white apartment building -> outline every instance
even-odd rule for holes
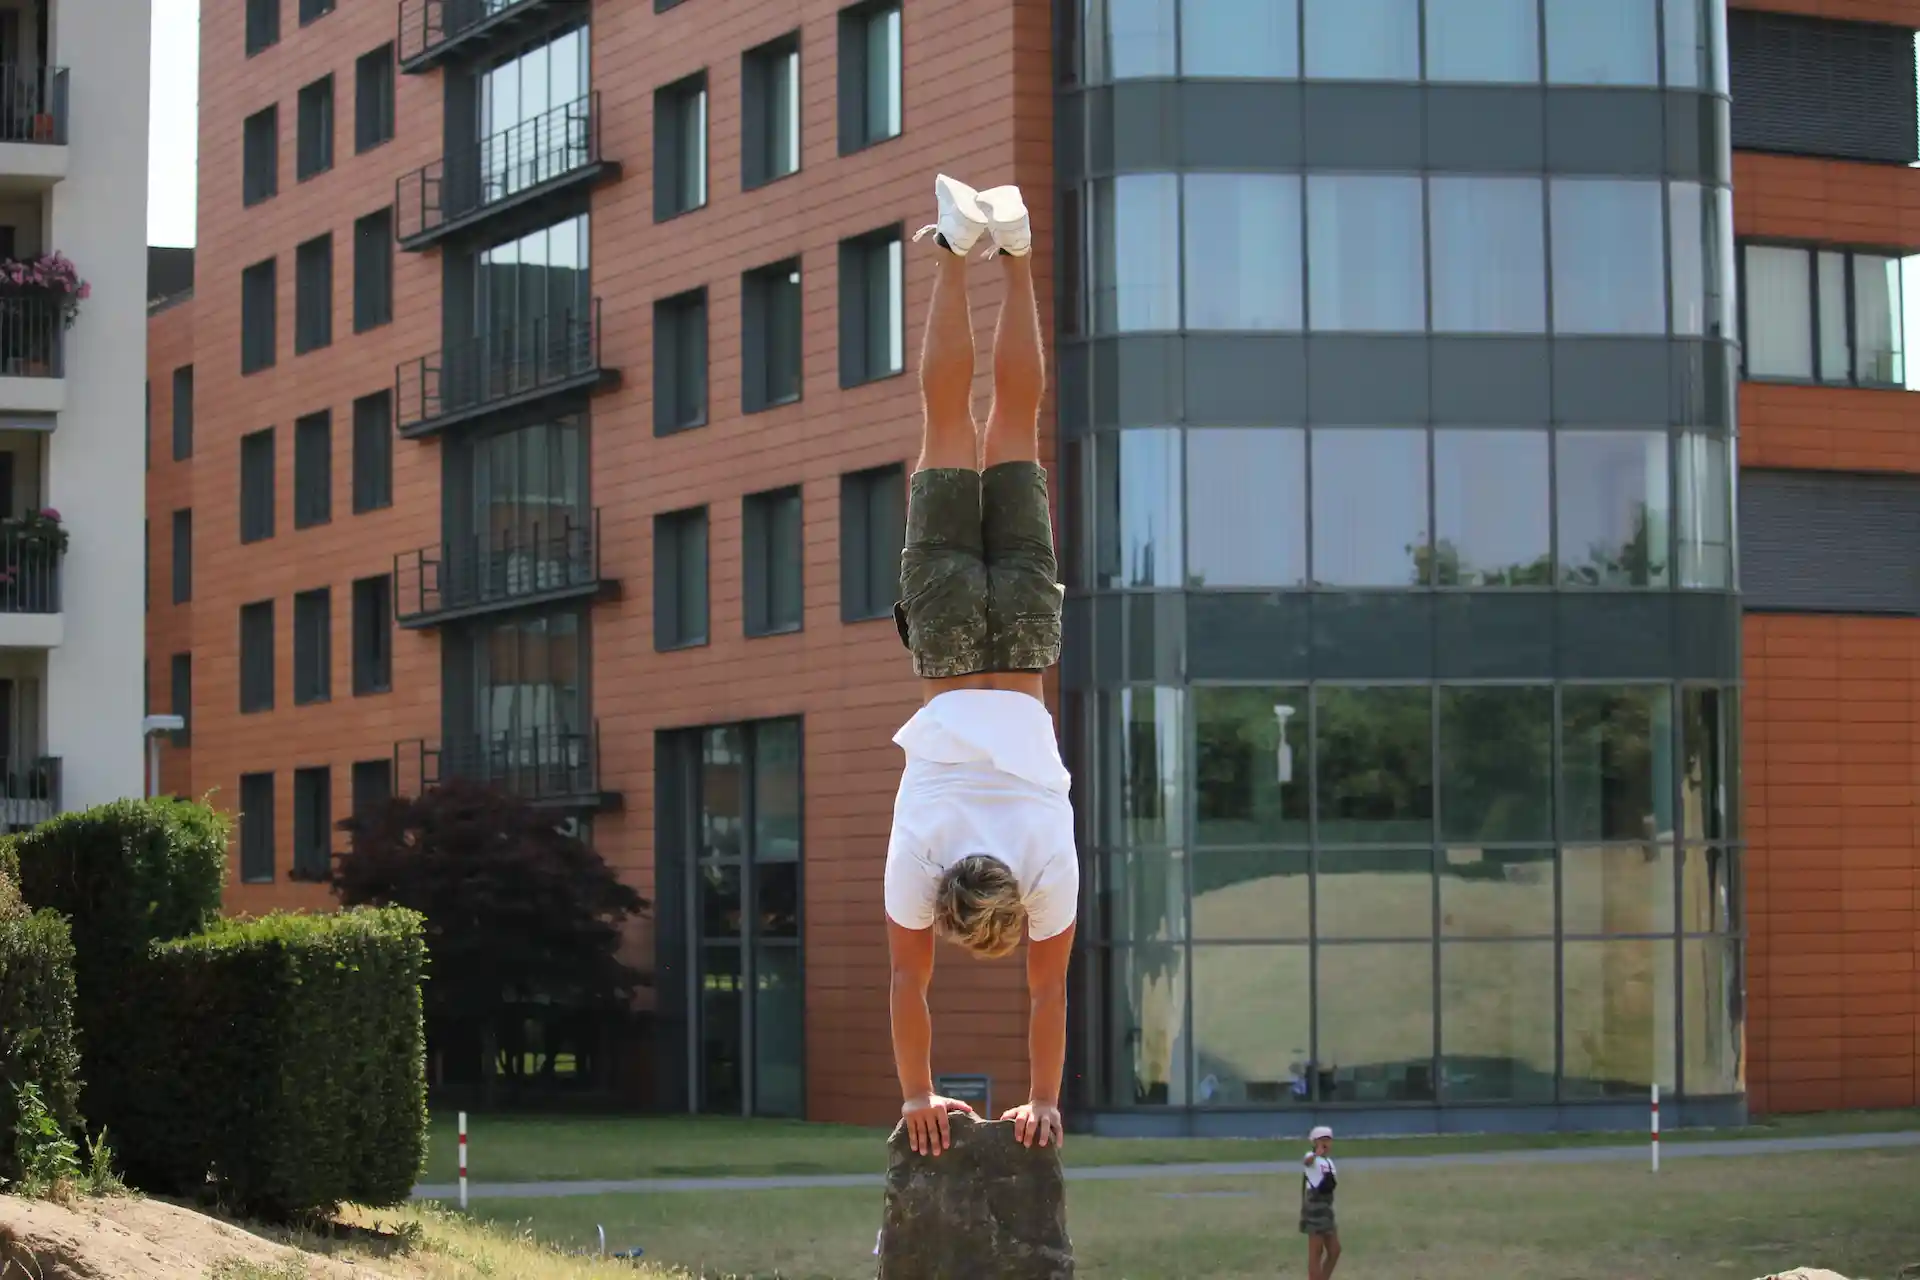
[[[144,423],[149,0],[0,0],[0,827],[26,826],[59,812],[141,792],[145,565]],[[45,256],[58,253],[90,288],[84,298],[62,290],[63,270]]]

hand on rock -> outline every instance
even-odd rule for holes
[[[1056,1149],[1064,1146],[1064,1128],[1061,1114],[1056,1106],[1036,1101],[1021,1105],[1006,1112],[1000,1119],[1014,1121],[1016,1139],[1027,1147],[1053,1145]]]
[[[937,1156],[951,1145],[949,1114],[956,1112],[978,1117],[968,1103],[932,1094],[908,1098],[902,1107],[902,1115],[907,1127],[911,1147],[918,1154]]]

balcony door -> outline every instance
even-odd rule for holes
[[[481,394],[484,400],[503,397],[564,378],[589,367],[591,324],[590,231],[588,215],[584,213],[484,250],[476,260],[475,299],[475,337],[486,382]]]
[[[477,625],[454,638],[450,650],[466,649],[472,665],[467,705],[451,708],[455,719],[444,747],[452,771],[509,781],[515,773],[536,769],[559,771],[578,767],[587,730],[583,620],[577,611],[516,616]]]
[[[587,112],[582,102],[589,85],[589,32],[583,25],[565,31],[500,61],[481,75],[478,98],[482,203],[492,202],[537,185],[585,164]]]
[[[480,438],[462,448],[471,500],[449,542],[446,571],[464,599],[508,599],[581,584],[591,572],[591,530],[588,506],[584,423],[571,415]]]

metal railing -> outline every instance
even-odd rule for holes
[[[396,232],[403,245],[431,235],[440,228],[595,164],[600,158],[598,91],[547,111],[402,176],[396,182]]]
[[[504,605],[554,592],[592,587],[600,581],[600,513],[596,508],[583,519],[571,512],[553,520],[421,548],[395,556],[397,618],[403,625],[445,614]]]
[[[396,367],[395,422],[400,435],[420,433],[442,418],[467,414],[590,374],[600,368],[600,299],[594,299],[585,314],[571,312],[539,317],[525,325],[503,328]]]
[[[397,45],[399,63],[406,70],[425,69],[425,62],[452,44],[494,21],[538,8],[545,0],[403,0],[399,7]]]
[[[50,614],[60,612],[60,553],[48,544],[15,536],[0,537],[0,614]]]
[[[0,296],[0,377],[63,377],[63,336],[65,317],[60,302],[52,297],[22,294],[13,296]]]
[[[63,145],[68,141],[67,68],[0,65],[0,142]]]
[[[493,785],[532,803],[597,803],[601,796],[598,772],[598,724],[588,731],[549,727],[458,737],[435,745],[419,739],[395,745],[395,779],[417,778],[422,790],[456,779]]]
[[[40,756],[15,759],[0,757],[0,831],[29,827],[49,820],[61,811],[61,761],[59,757]]]

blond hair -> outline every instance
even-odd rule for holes
[[[936,889],[935,925],[939,934],[985,960],[1006,956],[1018,947],[1028,915],[1016,877],[1006,863],[988,854],[973,854],[959,860],[942,875]]]

